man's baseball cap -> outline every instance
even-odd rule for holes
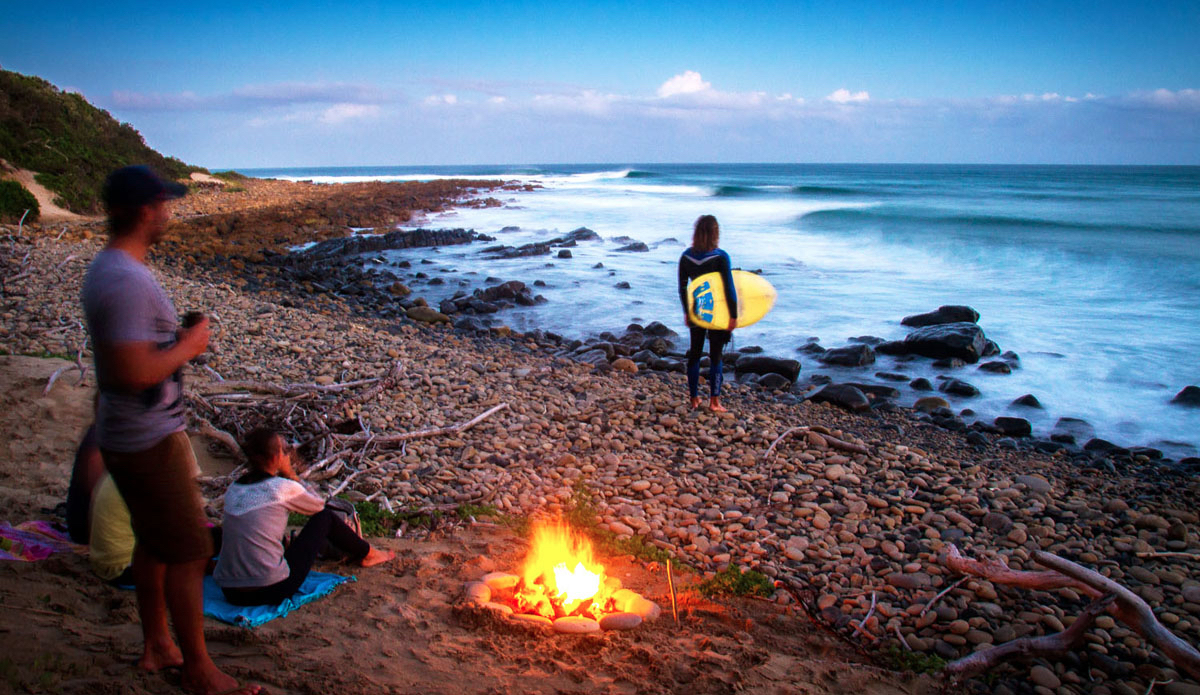
[[[137,208],[155,201],[167,200],[179,198],[186,194],[187,188],[179,183],[161,178],[147,166],[137,165],[124,167],[113,172],[106,179],[102,194],[107,209],[122,208]]]

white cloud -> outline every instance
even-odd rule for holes
[[[826,100],[835,103],[843,104],[848,103],[857,103],[866,102],[870,99],[868,91],[862,91],[851,93],[847,88],[841,88],[824,97]]]
[[[371,104],[356,104],[345,103],[332,105],[320,115],[319,120],[324,123],[335,124],[350,120],[375,118],[379,116],[381,111],[380,106]]]
[[[661,98],[667,98],[682,94],[692,94],[711,90],[711,84],[704,81],[701,75],[697,72],[688,70],[669,79],[658,88],[657,95]]]
[[[458,97],[454,94],[442,94],[438,95],[429,95],[424,101],[425,104],[434,106],[443,105],[454,105],[458,103]]]

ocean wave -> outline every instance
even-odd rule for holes
[[[898,223],[961,227],[1012,228],[1075,231],[1200,234],[1200,227],[1179,227],[1164,225],[1139,225],[1093,222],[1077,222],[1011,215],[992,215],[946,214],[933,211],[921,211],[882,207],[862,207],[818,210],[801,215],[801,220],[821,222],[894,222]]]
[[[724,185],[713,188],[712,197],[743,197],[761,195],[767,192],[762,189],[754,186],[734,185]]]
[[[661,176],[659,173],[650,171],[636,170],[630,170],[625,174],[625,178],[657,178]]]
[[[791,192],[800,195],[812,195],[835,196],[839,197],[848,196],[879,195],[883,194],[883,191],[876,190],[846,187],[815,185],[799,185],[791,188]]]

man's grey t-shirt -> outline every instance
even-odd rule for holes
[[[83,284],[82,301],[95,356],[97,379],[101,388],[96,416],[98,444],[103,449],[119,452],[138,452],[151,448],[166,436],[185,429],[181,374],[177,372],[159,384],[139,392],[126,391],[115,385],[114,380],[98,346],[137,342],[152,342],[162,350],[176,343],[177,317],[174,305],[149,269],[125,251],[109,248],[100,252],[90,265]]]

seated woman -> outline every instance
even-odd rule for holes
[[[307,576],[319,552],[327,541],[363,567],[375,566],[393,558],[395,553],[376,550],[344,524],[324,502],[299,482],[291,464],[292,450],[280,436],[268,429],[258,429],[248,435],[243,446],[251,470],[229,487],[225,495],[222,551],[213,575],[228,601],[236,605],[275,605],[293,595]],[[285,550],[282,542],[289,511],[312,516]]]

